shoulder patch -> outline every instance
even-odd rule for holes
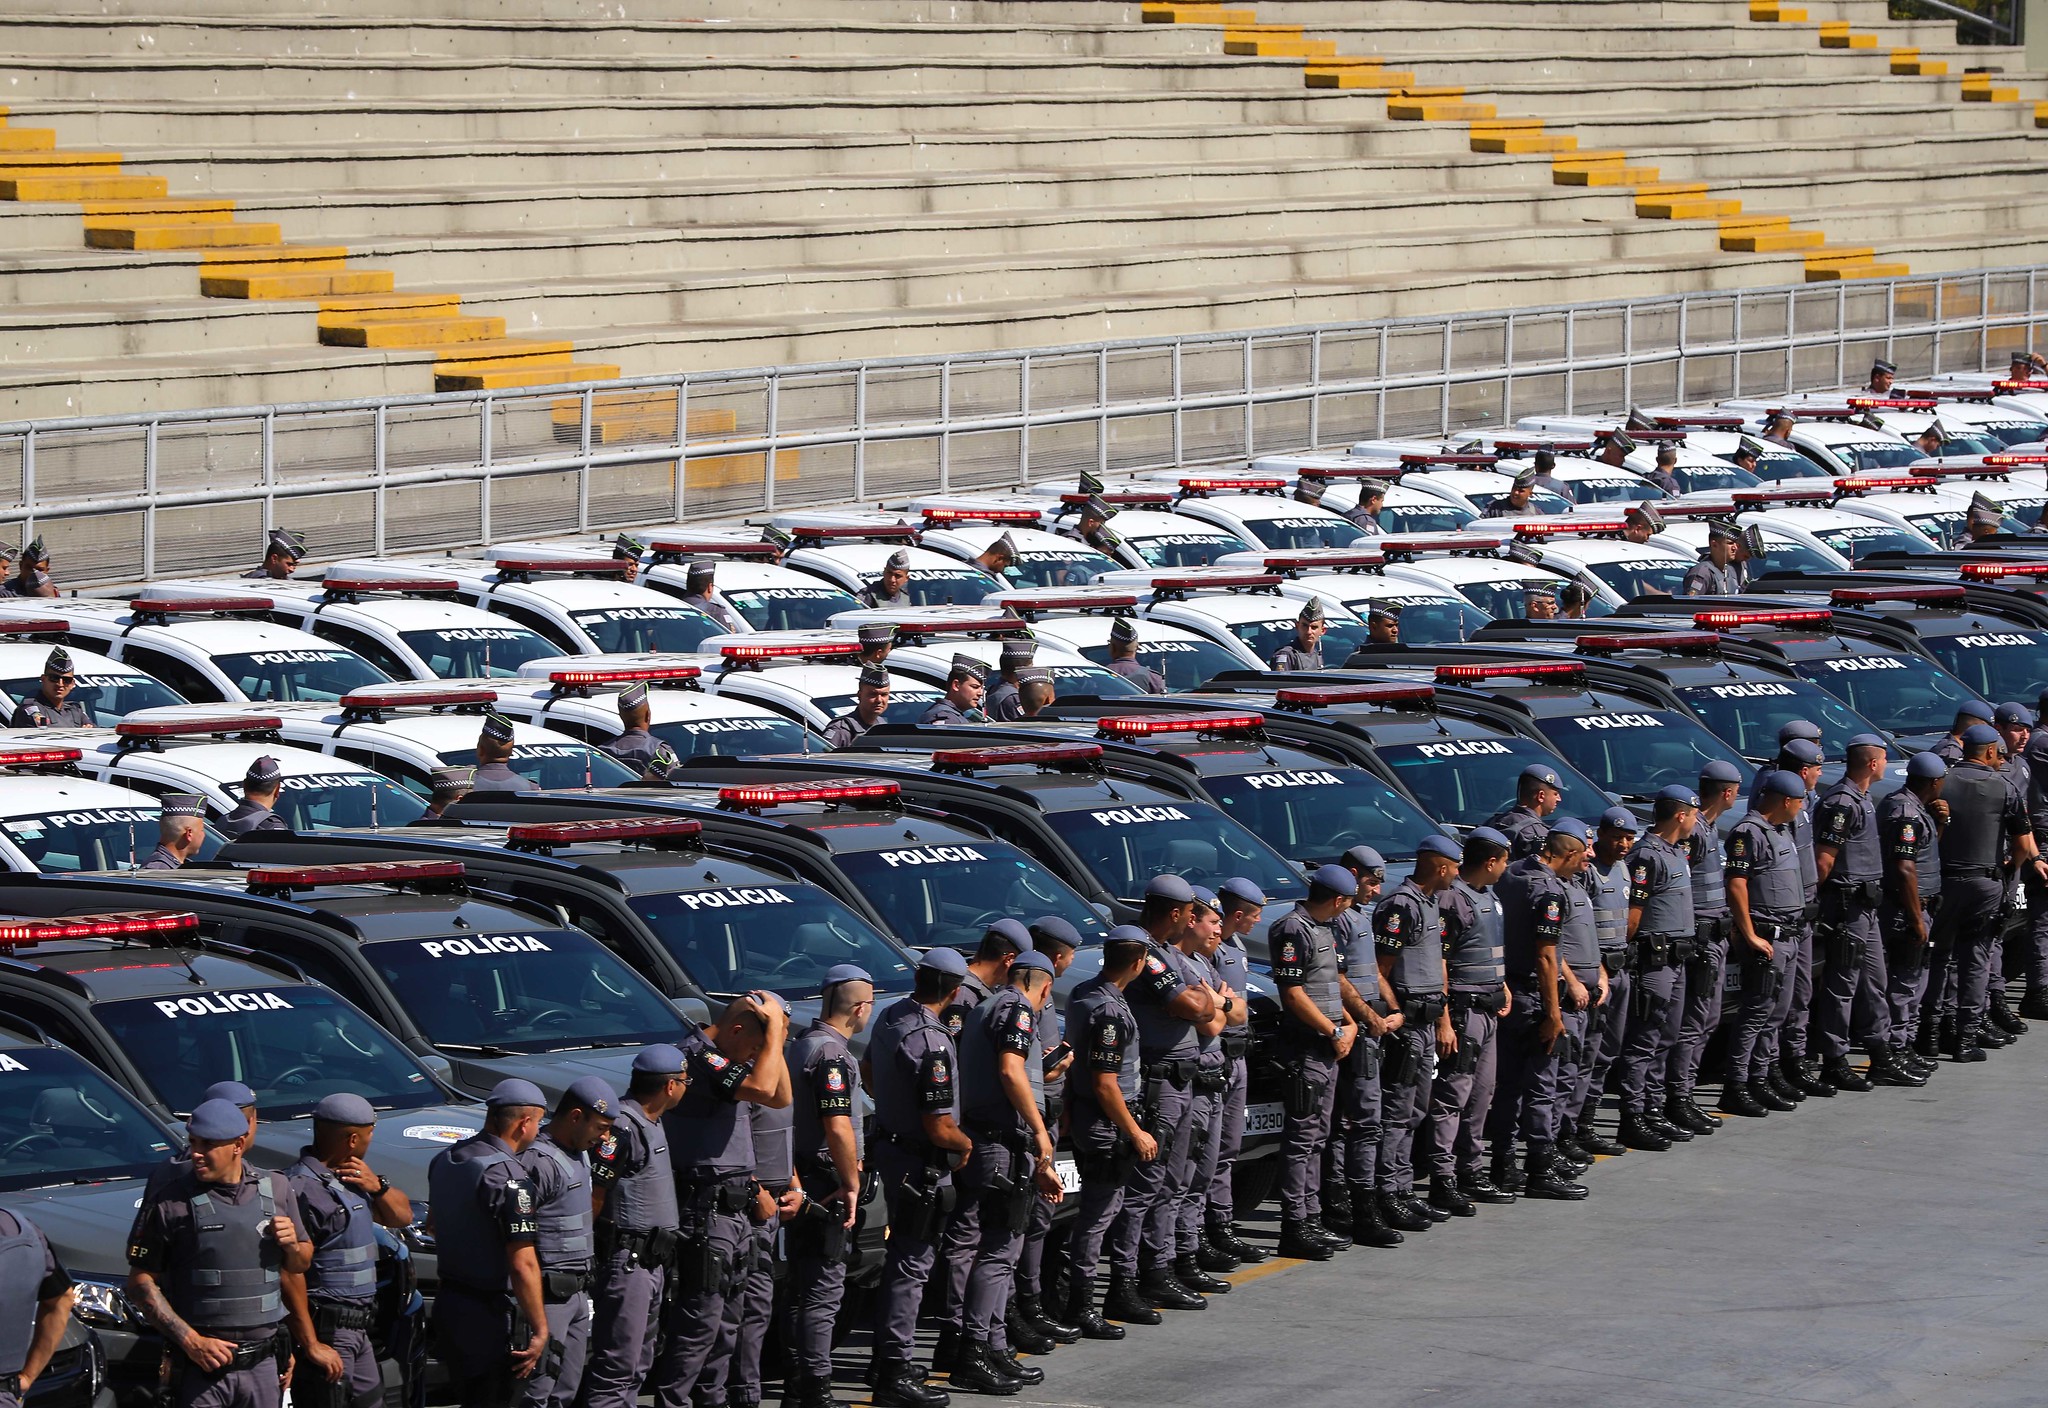
[[[1647,884],[1650,879],[1650,868],[1647,861],[1638,861],[1632,868],[1633,880],[1638,884]]]
[[[1739,831],[1731,835],[1729,843],[1730,854],[1736,856],[1745,856],[1748,852],[1748,837],[1743,833]]]
[[[1032,1031],[1034,1025],[1033,1014],[1027,1006],[1021,1009],[1017,1014],[1015,1021],[1019,1030],[1026,1032]]]
[[[1562,908],[1560,900],[1554,897],[1545,901],[1543,915],[1546,920],[1556,921],[1562,918]]]
[[[1155,973],[1161,973],[1165,972],[1165,966],[1161,959],[1155,955],[1148,954],[1146,964],[1148,971]]]
[[[1900,824],[1898,834],[1900,842],[1906,844],[1916,844],[1918,837],[1917,824],[1911,820],[1906,820]]]
[[[943,1084],[950,1081],[950,1068],[944,1057],[937,1057],[931,1064],[931,1079],[936,1083]]]
[[[1299,953],[1297,944],[1291,937],[1281,942],[1278,953],[1279,960],[1286,962],[1294,962],[1299,961]]]
[[[1398,934],[1401,930],[1403,925],[1403,912],[1399,909],[1391,908],[1386,911],[1384,922],[1384,927],[1388,933]]]
[[[827,1068],[824,1080],[824,1085],[827,1090],[834,1093],[839,1093],[845,1090],[845,1080],[842,1072],[836,1064]]]
[[[713,1070],[722,1070],[729,1065],[728,1059],[716,1051],[708,1051],[703,1054],[701,1059]]]
[[[600,1158],[608,1160],[616,1156],[618,1144],[616,1135],[608,1132],[599,1142],[597,1151]]]
[[[513,1186],[516,1210],[523,1214],[529,1214],[534,1210],[532,1193],[524,1183],[518,1183]]]

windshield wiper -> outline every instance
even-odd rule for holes
[[[442,1050],[492,1059],[505,1059],[521,1054],[500,1046],[451,1043],[437,1043],[438,1048]]]

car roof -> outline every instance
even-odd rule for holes
[[[1178,535],[1193,535],[1210,538],[1238,536],[1226,529],[1180,513],[1140,509],[1124,509],[1114,519],[1114,531],[1123,539],[1144,539]]]
[[[140,809],[153,818],[161,809],[158,798],[138,790],[85,778],[54,775],[0,775],[0,817],[12,821],[29,821],[56,813],[80,810]]]
[[[0,638],[0,678],[39,676],[53,645],[46,640]],[[96,675],[126,678],[150,678],[134,666],[117,661],[106,655],[74,645],[66,647],[73,660],[74,672],[80,676]],[[5,605],[0,603],[0,617],[5,615]]]
[[[794,548],[787,555],[787,560],[794,564],[815,560],[827,561],[868,576],[879,576],[889,557],[899,550],[907,551],[910,559],[910,569],[913,574],[939,572],[955,574],[965,570],[977,570],[953,556],[898,540],[875,542],[854,541],[840,542],[827,540],[823,545]]]
[[[1033,627],[1039,634],[1067,644],[1077,651],[1107,644],[1116,618],[1097,615],[1049,615],[1040,618]],[[1131,619],[1140,643],[1204,640],[1202,636],[1185,628],[1143,616]]]
[[[1301,598],[1286,595],[1229,591],[1225,592],[1199,592],[1186,597],[1152,602],[1145,608],[1152,619],[1172,620],[1178,611],[1229,626],[1284,622],[1292,625],[1301,612]],[[1347,608],[1332,608],[1336,619],[1350,624],[1362,624]]]

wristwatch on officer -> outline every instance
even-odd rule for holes
[[[1233,1010],[1234,1004],[1234,998],[1230,995],[1226,994],[1223,999],[1222,1004],[1222,1012],[1226,1017],[1230,1015]]]
[[[392,1186],[388,1177],[380,1175],[379,1183],[372,1196],[380,1199],[389,1192]]]

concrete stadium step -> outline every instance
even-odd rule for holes
[[[298,348],[312,339],[311,319],[304,314],[271,306],[197,298],[189,285],[185,299],[150,298],[126,303],[103,299],[68,305],[9,305],[0,309],[0,364],[70,361],[114,362],[128,356],[158,356],[203,350],[248,352],[260,349]]]

